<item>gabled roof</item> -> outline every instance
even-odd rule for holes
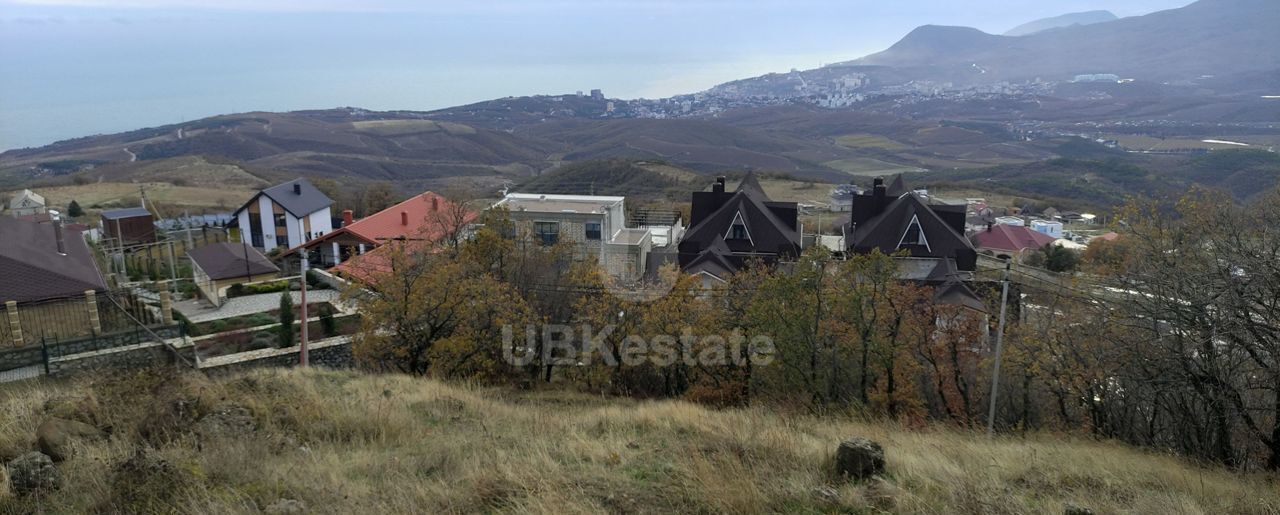
[[[886,194],[891,197],[896,197],[901,195],[907,193],[907,189],[905,185],[905,181],[902,174],[897,174],[892,182],[888,185]]]
[[[222,242],[209,245],[188,251],[188,257],[213,280],[218,280],[274,273],[279,271],[278,267],[253,247],[239,243]]]
[[[688,262],[683,268],[686,273],[693,274],[705,273],[721,280],[725,280],[739,269],[738,265],[734,263],[730,256],[732,253],[722,238],[717,238],[713,243]]]
[[[972,270],[976,263],[976,254],[970,242],[959,233],[930,206],[913,193],[906,193],[891,202],[879,214],[853,226],[849,240],[849,250],[855,253],[866,253],[878,248],[882,253],[889,254],[906,249],[912,257],[954,258],[961,269]],[[914,221],[919,223],[929,245],[899,245],[908,228]]]
[[[125,208],[103,211],[101,214],[102,219],[111,220],[140,217],[153,216],[147,209],[140,207],[133,207],[131,208]]]
[[[973,241],[979,248],[1018,252],[1028,249],[1038,249],[1053,242],[1056,238],[1023,226],[1017,226],[1002,224],[996,224],[985,230],[980,231],[973,236]]]
[[[935,287],[934,303],[942,305],[955,305],[985,313],[987,312],[987,306],[969,287],[962,282],[957,280],[953,280]]]
[[[771,201],[765,194],[754,174],[748,173],[734,193],[725,192],[718,188],[710,192],[696,192],[693,196],[691,227],[685,234],[680,244],[681,261],[686,267],[705,250],[715,246],[724,246],[728,253],[734,254],[738,257],[757,255],[763,257],[785,254],[798,254],[801,246],[796,220],[797,208],[795,203]],[[750,240],[723,241],[731,227],[739,218],[750,234]]]
[[[267,196],[295,217],[301,218],[332,205],[333,201],[317,188],[304,178],[298,178],[263,190],[258,194]],[[237,215],[259,197],[256,195],[234,213]]]
[[[59,254],[53,224],[32,222],[0,216],[0,237],[5,243],[0,244],[0,302],[13,300],[19,303],[81,295],[86,290],[103,291],[106,286],[95,261],[80,231],[69,227],[63,227],[63,236],[65,255]]]
[[[28,201],[36,205],[44,206],[46,202],[44,197],[35,193],[29,189],[25,189],[20,192],[12,196],[9,207],[12,209],[16,209],[24,207],[31,207],[22,205]]]

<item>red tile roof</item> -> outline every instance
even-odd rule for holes
[[[1002,224],[995,224],[989,229],[978,232],[973,238],[975,245],[980,248],[1018,252],[1028,249],[1038,249],[1057,240],[1053,237],[1025,227]]]
[[[301,247],[307,247],[344,235],[352,236],[374,246],[397,239],[433,241],[440,239],[448,229],[453,229],[463,224],[472,222],[478,215],[467,209],[461,223],[451,219],[459,214],[455,204],[439,194],[429,191],[414,196],[400,203],[304,243]]]

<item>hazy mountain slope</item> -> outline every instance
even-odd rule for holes
[[[1023,36],[1057,28],[1069,27],[1075,25],[1088,25],[1112,21],[1119,19],[1115,14],[1105,10],[1096,10],[1084,12],[1066,14],[1037,20],[1020,25],[1004,33],[1005,36]]]
[[[1185,7],[1098,24],[1068,27],[1019,37],[999,36],[964,27],[923,26],[915,30],[887,50],[848,63],[858,65],[877,65],[904,68],[927,68],[939,72],[935,79],[975,82],[1029,78],[1064,79],[1078,74],[1105,73],[1158,81],[1195,78],[1204,75],[1227,75],[1280,69],[1280,30],[1276,29],[1280,14],[1280,3],[1269,0],[1201,0]]]

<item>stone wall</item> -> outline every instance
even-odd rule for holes
[[[37,346],[29,346],[0,350],[0,371],[16,369],[43,363],[44,359],[41,347]]]
[[[163,343],[149,342],[140,344],[81,354],[69,357],[51,359],[49,365],[49,375],[72,375],[91,372],[106,372],[115,373],[126,370],[135,370],[174,363],[174,355]]]
[[[220,356],[202,361],[198,367],[211,376],[225,375],[261,367],[293,367],[298,365],[300,360],[300,346],[294,346],[280,349],[263,349],[230,355]],[[351,338],[346,335],[312,342],[309,349],[310,363],[314,366],[339,369],[354,367],[354,361],[351,350]]]

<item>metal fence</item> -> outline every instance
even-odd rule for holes
[[[100,336],[137,330],[139,326],[156,327],[164,325],[158,302],[150,303],[137,292],[132,290],[114,290],[95,293],[92,297],[85,295],[36,301],[18,304],[17,309],[21,341],[19,342],[7,312],[0,316],[0,348],[40,344],[42,339],[64,340]]]

